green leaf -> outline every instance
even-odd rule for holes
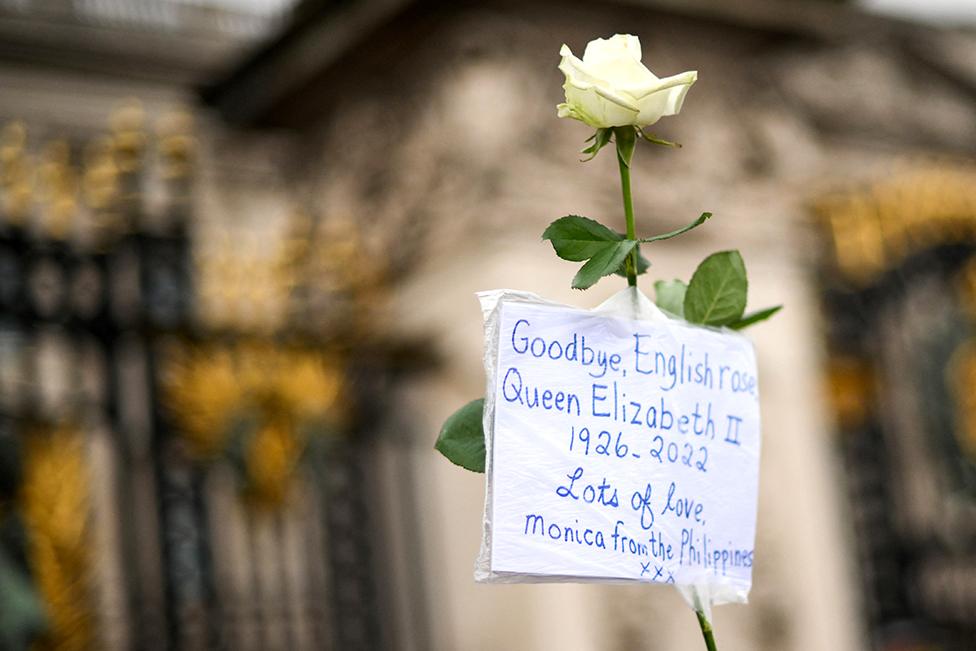
[[[740,319],[729,324],[728,327],[738,330],[742,329],[768,319],[782,309],[782,305],[776,306],[753,312],[740,318]]]
[[[638,251],[638,256],[637,275],[645,274],[651,265],[647,258],[645,257]],[[627,264],[627,260],[626,258],[619,268],[615,272],[616,275],[626,278],[627,274],[626,266]],[[622,239],[625,236],[621,235]]]
[[[469,402],[454,413],[445,421],[434,447],[444,456],[453,463],[471,471],[483,473],[485,469],[485,449],[483,423],[484,398]]]
[[[680,148],[683,146],[678,143],[665,140],[657,137],[652,134],[647,134],[642,130],[638,131],[642,138],[650,143],[675,148]]]
[[[604,276],[612,274],[623,264],[626,258],[637,244],[635,240],[625,240],[608,244],[585,264],[580,269],[574,278],[572,284],[573,289],[587,289]]]
[[[666,281],[660,280],[655,282],[654,287],[655,287],[656,305],[663,310],[680,318],[684,318],[684,302],[688,286],[681,280],[675,279],[670,281]]]
[[[722,326],[738,321],[742,316],[746,303],[748,282],[744,263],[739,252],[734,250],[715,253],[709,256],[699,265],[691,279],[684,301],[684,317],[689,322],[715,326]]]
[[[563,259],[573,261],[580,261],[589,259],[605,248],[607,244],[623,240],[624,236],[589,218],[573,215],[569,215],[556,220],[549,225],[542,235],[542,239],[550,241],[557,255]]]
[[[615,273],[626,274],[626,259],[631,250],[639,243],[635,240],[626,240],[624,236],[589,218],[573,215],[569,215],[552,222],[542,235],[543,239],[549,240],[558,256],[563,259],[574,261],[589,260],[576,275],[573,281],[573,287],[577,289],[585,289],[596,283],[601,277]],[[638,255],[638,273],[644,273],[650,265],[646,258]]]
[[[712,217],[712,213],[708,212],[703,212],[696,220],[689,224],[676,230],[666,233],[641,239],[640,241],[645,243],[669,239],[675,237],[691,230],[705,223],[708,219]]]
[[[586,148],[581,150],[581,153],[589,154],[589,157],[581,160],[581,162],[587,162],[593,159],[601,149],[609,143],[613,132],[611,128],[599,128],[591,137],[587,139],[587,142],[592,141],[592,144]]]

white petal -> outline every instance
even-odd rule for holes
[[[639,62],[642,56],[639,38],[633,35],[625,34],[616,34],[609,39],[594,39],[587,44],[584,52],[583,59],[586,63],[598,64],[617,59],[629,58]]]
[[[568,83],[565,85],[567,104],[575,111],[583,115],[582,120],[591,126],[601,128],[634,124],[639,113],[639,109],[626,107],[604,97],[599,88],[595,86],[581,88]]]
[[[641,126],[646,126],[657,122],[661,117],[673,115],[679,113],[688,90],[693,82],[674,84],[660,89],[645,96],[639,100],[640,112],[636,122]]]
[[[620,106],[633,112],[637,112],[639,108],[634,98],[629,95],[616,92],[612,83],[596,74],[582,61],[575,57],[564,45],[562,60],[558,68],[564,73],[567,83],[582,90],[586,90],[592,87],[597,88],[600,95],[606,99]]]
[[[613,60],[597,64],[585,64],[592,74],[602,79],[615,89],[624,89],[630,87],[637,87],[642,88],[658,82],[657,77],[640,62],[632,59],[626,58]]]
[[[592,84],[600,81],[591,72],[584,62],[575,56],[565,44],[561,48],[560,53],[562,58],[558,67],[564,74],[568,80],[578,81]]]
[[[677,75],[655,80],[655,82],[642,85],[622,86],[619,89],[639,100],[649,94],[674,87],[683,85],[689,87],[697,81],[697,71],[688,71]]]

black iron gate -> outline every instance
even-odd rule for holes
[[[830,378],[851,500],[851,508],[873,647],[879,650],[976,648],[976,430],[976,244],[976,173],[969,168],[926,169],[869,189],[825,200],[820,207],[832,244],[824,259],[822,282],[830,361]]]
[[[48,140],[37,146],[20,123],[7,124],[0,147],[0,613],[0,648],[275,649],[374,649],[392,646],[392,634],[382,614],[390,608],[378,586],[384,575],[376,554],[376,497],[369,489],[369,447],[383,418],[382,399],[403,359],[402,350],[365,335],[356,311],[376,287],[377,279],[336,279],[350,306],[329,331],[302,326],[302,266],[309,254],[308,242],[277,260],[290,318],[263,327],[205,326],[197,315],[198,266],[191,243],[193,141],[184,120],[176,119],[149,135],[138,107],[122,110],[107,138],[86,142]]]

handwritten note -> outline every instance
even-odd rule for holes
[[[634,321],[568,308],[503,300],[498,307],[493,396],[494,426],[491,450],[489,503],[487,509],[491,575],[640,581],[683,584],[719,584],[747,592],[751,583],[756,512],[760,431],[756,362],[751,344],[743,337],[674,322]]]

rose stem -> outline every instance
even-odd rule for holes
[[[705,641],[706,647],[708,651],[717,651],[717,649],[713,633],[712,625],[708,620],[702,610],[696,610],[697,618]]]
[[[626,236],[628,240],[636,240],[636,235],[630,178],[630,167],[636,143],[635,129],[628,127],[616,127],[614,131],[626,223]],[[702,610],[696,610],[696,614],[705,642],[707,651],[717,651],[712,626]],[[636,245],[629,257],[626,267],[629,286],[636,286],[638,259],[639,252]]]
[[[626,236],[628,240],[636,240],[636,235],[630,177],[630,166],[636,142],[635,130],[631,127],[616,127],[614,131],[617,153],[626,223]],[[636,245],[629,256],[626,266],[628,285],[635,287],[637,283],[638,249]]]
[[[630,179],[630,167],[636,143],[636,137],[635,130],[631,127],[616,127],[614,131],[626,223],[626,236],[628,240],[636,240],[636,233]],[[712,627],[702,610],[696,610],[697,617],[705,642],[707,651],[717,651]],[[636,286],[637,278],[638,257],[639,253],[636,245],[630,255],[626,265],[628,286]]]

